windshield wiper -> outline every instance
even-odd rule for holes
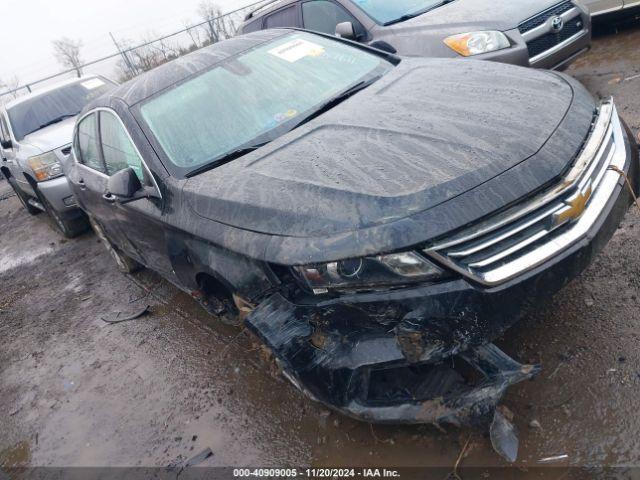
[[[369,80],[360,82],[323,104],[302,120],[293,126],[289,131],[293,130],[319,116],[375,82],[380,77],[375,77]],[[186,174],[185,177],[190,178],[218,167],[254,151],[269,143],[271,140],[264,142],[240,148],[222,156]]]
[[[336,106],[370,85],[376,81],[379,77],[377,77],[368,81],[362,81],[351,87],[347,90],[334,97],[315,110],[301,121],[296,124],[291,130],[293,130],[305,124]]]
[[[425,9],[420,10],[416,12],[406,14],[396,19],[390,21],[383,24],[383,26],[388,26],[406,21],[417,17],[437,8],[438,8],[454,1],[455,0],[443,0],[443,1],[433,6],[431,6]]]
[[[224,155],[186,174],[185,177],[190,178],[223,165],[254,151],[271,142],[264,142],[246,147],[242,147]]]
[[[73,114],[65,114],[55,118],[41,125],[36,129],[31,131],[24,135],[25,136],[29,135],[42,129],[57,123],[59,123],[68,118],[74,117],[78,115],[79,113],[80,112]]]

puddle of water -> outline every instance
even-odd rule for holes
[[[19,468],[28,466],[31,457],[30,448],[28,442],[23,441],[10,448],[0,452],[0,468]]]

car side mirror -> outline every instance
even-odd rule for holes
[[[335,32],[337,36],[345,39],[352,40],[356,40],[356,35],[353,23],[351,22],[345,22],[337,24]]]
[[[9,138],[9,140],[2,140],[0,141],[0,145],[3,149],[7,150],[8,149],[12,149],[13,147],[12,142]]]
[[[118,198],[125,199],[132,199],[138,191],[142,189],[142,185],[135,172],[131,167],[126,168],[126,169],[119,171],[110,177],[108,183],[108,190],[110,194]]]
[[[117,202],[121,204],[127,204],[145,198],[162,198],[155,187],[144,187],[141,183],[133,168],[129,167],[116,173],[109,178],[108,185],[108,191],[103,197],[107,202],[112,203]]]

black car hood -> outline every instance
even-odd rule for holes
[[[191,206],[199,216],[245,229],[271,234],[303,237],[335,234],[392,222],[438,205],[483,183],[533,156],[547,141],[564,117],[572,101],[572,88],[563,79],[548,73],[477,62],[438,61],[418,62],[405,64],[374,85],[303,127],[290,133],[251,155],[189,180],[186,190],[193,193]]]

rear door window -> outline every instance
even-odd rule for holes
[[[362,28],[357,20],[341,6],[329,0],[315,0],[302,3],[302,8],[304,27],[306,29],[334,35],[338,24],[345,22],[352,22],[356,33],[360,33]]]
[[[126,168],[131,167],[134,171],[142,183],[144,183],[144,177],[142,165],[142,161],[135,147],[120,120],[113,113],[102,111],[100,114],[100,135],[102,151],[104,158],[108,175],[112,175]]]
[[[265,22],[265,29],[283,27],[301,27],[299,19],[297,4],[273,13],[266,17]]]
[[[78,127],[78,138],[77,144],[79,151],[79,161],[86,166],[99,172],[106,173],[106,170],[99,155],[97,133],[97,115],[94,113],[82,119]]]
[[[262,18],[259,19],[251,22],[244,25],[242,29],[242,33],[245,34],[261,30],[262,26]]]

